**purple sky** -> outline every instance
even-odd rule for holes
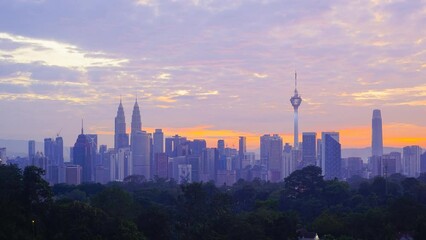
[[[81,0],[17,0],[0,2],[0,139],[33,139],[40,141],[45,137],[53,137],[60,129],[66,145],[73,145],[80,130],[80,119],[85,118],[86,132],[99,133],[100,142],[112,146],[114,119],[121,94],[129,128],[134,98],[138,95],[143,127],[150,131],[154,128],[164,128],[166,135],[180,134],[195,137],[210,136],[210,144],[220,138],[233,139],[242,134],[249,136],[249,147],[255,148],[260,135],[266,133],[281,133],[285,142],[292,142],[293,113],[289,100],[294,88],[294,70],[298,72],[298,88],[303,100],[300,110],[300,131],[341,131],[343,147],[369,146],[372,109],[382,109],[385,145],[400,146],[411,144],[426,145],[426,0],[399,1],[387,0],[356,1],[260,0],[180,0],[176,1],[136,0],[93,1]]]

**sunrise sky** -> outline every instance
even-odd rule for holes
[[[0,139],[42,140],[46,137],[54,137],[60,130],[66,146],[73,145],[80,131],[80,119],[84,118],[86,133],[99,133],[99,142],[113,148],[114,119],[121,94],[129,128],[134,101],[137,94],[142,117],[142,127],[149,132],[161,127],[167,136],[177,134],[191,138],[205,138],[212,148],[218,139],[225,139],[228,146],[238,147],[238,135],[248,136],[248,150],[258,148],[260,136],[266,133],[280,133],[284,138],[284,142],[292,142],[293,110],[289,101],[294,89],[294,71],[298,72],[298,89],[303,99],[299,112],[299,131],[340,131],[343,148],[370,146],[371,139],[371,125],[372,109],[382,109],[384,145],[398,147],[416,144],[426,148],[426,0],[396,1],[392,0],[350,1],[333,0],[325,1],[297,0],[115,0],[16,0],[0,2]]]

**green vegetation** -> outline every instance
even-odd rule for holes
[[[0,173],[0,239],[59,239],[63,240],[72,239],[88,240],[105,239],[129,240],[138,239],[213,239],[297,239],[297,230],[301,228],[316,232],[323,239],[395,239],[401,233],[409,233],[416,239],[426,235],[426,176],[422,175],[418,179],[405,177],[401,175],[393,175],[386,179],[379,177],[371,180],[367,180],[357,177],[341,182],[336,180],[324,181],[319,168],[311,166],[294,172],[281,183],[273,183],[256,180],[249,182],[241,180],[231,187],[227,186],[217,187],[211,182],[179,185],[175,182],[158,179],[147,181],[142,177],[132,176],[119,183],[117,182],[106,185],[94,184],[84,184],[77,186],[61,184],[50,187],[42,178],[43,170],[33,167],[28,167],[23,171],[13,165],[7,166],[1,165]]]

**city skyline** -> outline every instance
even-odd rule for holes
[[[118,1],[114,3],[35,1],[28,0],[2,3],[0,13],[0,113],[3,117],[0,129],[3,139],[40,140],[55,136],[60,130],[66,146],[72,146],[80,128],[79,119],[85,118],[86,132],[98,134],[100,143],[114,147],[114,120],[121,94],[128,128],[134,99],[138,96],[143,129],[150,133],[162,128],[165,136],[181,135],[190,139],[205,138],[209,146],[213,146],[217,139],[224,139],[228,146],[238,148],[238,136],[247,136],[247,150],[258,148],[260,135],[277,133],[283,137],[283,142],[293,142],[293,110],[287,99],[292,96],[294,68],[298,71],[298,88],[303,94],[303,105],[299,112],[299,140],[302,132],[339,131],[342,147],[366,147],[371,145],[371,110],[381,108],[383,120],[383,145],[397,147],[412,145],[426,146],[426,128],[423,117],[426,112],[426,87],[423,77],[426,69],[425,50],[426,40],[421,30],[425,22],[426,4],[422,1],[401,2],[389,1],[371,1],[363,3],[268,1],[237,1],[230,3],[219,1]]]

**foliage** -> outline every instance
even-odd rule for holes
[[[0,167],[0,239],[127,239],[131,240],[142,239],[245,239],[296,239],[298,230],[304,229],[318,233],[321,239],[395,239],[400,233],[408,233],[417,239],[426,235],[426,175],[422,174],[418,179],[405,177],[401,175],[392,175],[388,178],[378,177],[370,180],[354,177],[345,182],[334,180],[324,181],[321,175],[321,169],[311,166],[294,172],[282,182],[273,183],[257,179],[250,181],[239,180],[234,186],[216,187],[213,182],[203,183],[186,183],[179,186],[176,182],[158,178],[147,180],[138,176],[130,176],[123,182],[104,185],[90,183],[74,186],[59,184],[51,187],[43,179],[43,170],[33,167],[28,167],[22,171],[14,165],[4,166]]]

